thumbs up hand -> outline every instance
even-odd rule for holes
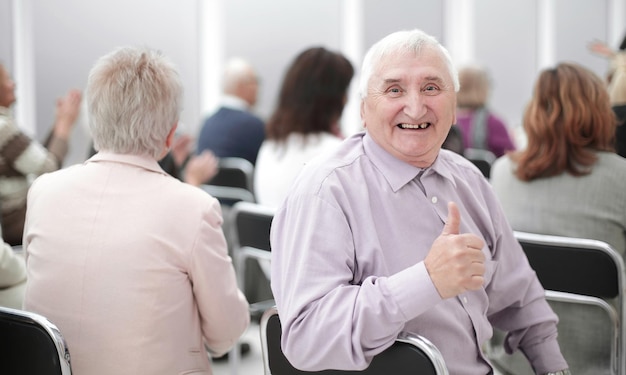
[[[441,234],[434,242],[424,262],[426,268],[434,285],[442,298],[451,298],[466,291],[480,289],[485,281],[483,277],[485,270],[484,263],[485,257],[482,251],[485,242],[477,236],[469,233],[459,235],[460,219],[459,207],[452,201],[448,205],[448,216]]]

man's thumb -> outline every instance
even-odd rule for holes
[[[442,232],[443,235],[459,234],[460,220],[460,213],[457,205],[453,202],[448,202],[448,216]]]

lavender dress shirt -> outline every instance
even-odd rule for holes
[[[568,367],[557,344],[556,316],[545,300],[543,289],[529,265],[488,183],[474,166],[459,155],[442,149],[434,164],[417,177],[422,170],[397,159],[379,147],[367,133],[360,133],[347,139],[333,152],[308,164],[298,178],[285,202],[275,215],[271,232],[272,256],[272,287],[283,326],[282,347],[292,364],[305,370],[365,368],[373,356],[390,346],[400,331],[411,331],[429,338],[441,351],[451,374],[488,374],[492,368],[479,349],[492,336],[492,325],[510,333],[506,345],[511,349],[521,348],[539,374]],[[461,233],[472,232],[485,240],[486,271],[484,288],[444,300],[440,297],[427,272],[423,262],[433,242],[443,230],[448,201],[455,201],[461,211]]]

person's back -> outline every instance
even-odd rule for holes
[[[195,298],[210,300],[211,308],[225,309],[230,305],[215,297],[225,293],[237,293],[232,286],[225,291],[219,276],[231,276],[221,270],[231,266],[220,230],[219,203],[200,189],[181,183],[138,158],[136,166],[129,164],[133,160],[96,156],[89,162],[41,177],[33,185],[29,204],[49,214],[49,219],[40,215],[28,217],[26,243],[28,251],[29,276],[25,309],[39,312],[53,321],[68,340],[76,374],[127,374],[150,373],[174,374],[187,370],[206,371],[208,365],[201,332],[211,333],[220,347],[229,346],[233,342],[219,343],[219,334],[233,335],[229,330],[239,330],[246,324],[235,308],[232,317],[238,324],[216,321],[202,328]],[[217,243],[215,251],[222,245],[223,251],[205,252],[200,248],[208,243]],[[205,293],[194,296],[190,283]],[[63,218],[52,219],[56,214]]]
[[[626,191],[622,188],[626,177],[626,160],[613,152],[613,142],[615,130],[615,120],[610,106],[608,94],[601,79],[586,69],[573,64],[559,64],[556,68],[542,72],[538,78],[533,96],[525,115],[524,127],[528,136],[527,148],[496,160],[491,170],[491,183],[514,230],[601,240],[610,244],[623,255],[626,248]],[[558,111],[561,116],[552,116],[553,111]],[[578,106],[579,102],[585,102],[586,106]]]
[[[464,147],[487,150],[493,153],[498,157],[503,155],[507,151],[514,150],[515,146],[504,121],[489,109],[487,105],[490,86],[489,78],[486,70],[476,66],[466,66],[459,70],[460,89],[457,99],[457,124],[463,135]]]
[[[97,154],[84,163],[42,176],[35,180],[29,192],[24,238],[28,280],[24,308],[45,316],[58,326],[70,349],[74,374],[211,374],[207,350],[218,357],[233,347],[249,323],[248,303],[238,288],[234,270],[221,227],[222,221],[219,202],[200,189],[181,182],[163,171],[158,162],[172,144],[180,111],[182,87],[175,68],[165,57],[153,50],[124,48],[103,57],[90,72],[87,92],[91,129]],[[136,101],[119,99],[125,95],[140,98]]]
[[[257,164],[255,168],[254,186],[257,202],[277,208],[286,196],[294,180],[306,163],[315,157],[333,150],[341,142],[342,136],[339,123],[347,98],[347,91],[354,73],[354,68],[348,59],[341,54],[322,47],[311,47],[300,52],[290,64],[281,84],[277,105],[267,123],[266,138],[259,152]]]
[[[198,138],[197,152],[199,153],[207,149],[211,151],[218,157],[238,157],[246,159],[255,165],[259,149],[265,137],[265,127],[264,122],[250,111],[257,101],[258,89],[258,79],[255,71],[249,62],[237,58],[233,58],[227,62],[224,74],[224,96],[220,107],[204,121]]]
[[[320,155],[331,151],[341,143],[341,139],[329,133],[312,134],[308,136],[297,133],[292,133],[285,142],[279,143],[272,140],[266,140],[259,151],[257,164],[255,168],[254,182],[255,194],[257,200],[260,204],[277,207],[282,203],[296,177],[307,162]]]
[[[491,171],[491,182],[512,227],[516,230],[538,233],[602,240],[613,246],[619,253],[624,254],[626,249],[626,191],[623,184],[626,179],[626,159],[610,152],[600,152],[590,174],[582,176],[574,176],[565,172],[555,177],[536,179],[528,182],[517,179],[513,176],[514,164],[507,156],[496,160]]]
[[[246,159],[255,165],[257,156],[260,147],[265,137],[264,124],[262,120],[245,110],[232,107],[222,106],[211,116],[206,119],[199,134],[197,150],[201,152],[205,150],[210,150],[218,157],[238,157]]]

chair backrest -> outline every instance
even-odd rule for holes
[[[486,178],[490,178],[490,173],[492,164],[496,159],[495,155],[490,151],[481,149],[471,148],[466,148],[464,151],[464,157],[474,164],[482,173]]]
[[[209,194],[217,199],[223,207],[232,207],[236,203],[242,201],[251,202],[256,201],[252,192],[246,189],[237,187],[224,186],[216,185],[204,184],[199,187]]]
[[[624,331],[624,262],[621,256],[609,245],[605,242],[594,240],[520,232],[515,232],[515,236],[522,246],[531,266],[546,290],[546,298],[559,318],[559,340],[563,354],[568,362],[573,373],[582,374],[600,374],[610,369],[609,373],[622,374],[626,368],[623,351],[625,338]],[[598,367],[605,366],[603,371]]]
[[[0,307],[0,340],[1,344],[0,353],[0,373],[9,374],[66,375],[71,374],[70,354],[63,338],[57,327],[44,317],[35,313],[3,307]]]
[[[267,251],[270,251],[270,228],[274,213],[272,208],[249,202],[239,202],[233,206],[230,219],[232,222],[233,231],[235,236],[233,240],[236,247],[240,248],[247,247],[255,248]]]
[[[522,246],[531,265],[545,289],[564,292],[600,297],[605,299],[622,298],[622,293],[620,288],[623,284],[624,265],[622,257],[609,245],[601,241],[585,239],[520,232],[515,232],[516,237]]]
[[[393,345],[381,353],[375,356],[367,369],[359,371],[326,370],[314,372],[309,372],[296,369],[288,361],[281,349],[281,325],[277,309],[273,307],[265,312],[261,320],[260,329],[265,375],[277,374],[284,375],[300,375],[311,374],[338,375],[361,374],[378,375],[387,374],[402,375],[407,374],[418,375],[447,375],[448,372],[440,352],[431,342],[420,336],[404,332],[400,334]]]
[[[254,165],[249,161],[243,158],[233,157],[226,157],[221,159],[220,157],[217,174],[207,183],[212,185],[236,187],[245,189],[253,193],[253,181]]]
[[[275,209],[250,202],[239,202],[233,206],[230,215],[231,241],[233,245],[233,255],[239,283],[250,302],[250,313],[253,320],[258,321],[264,312],[275,303],[269,287],[269,275],[268,266],[271,259],[270,246],[270,229]]]

